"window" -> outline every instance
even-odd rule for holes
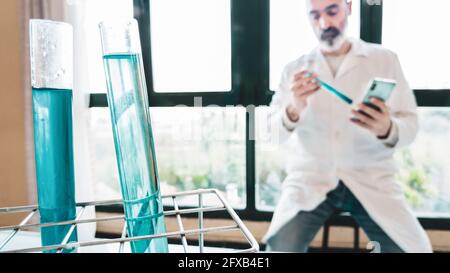
[[[450,52],[447,47],[450,42],[450,35],[448,35],[448,11],[450,8],[450,2],[445,0],[430,0],[425,2],[417,0],[401,1],[383,1],[383,45],[397,52],[402,63],[406,76],[410,81],[411,86],[416,89],[446,89],[450,88],[449,66],[450,60]]]
[[[289,153],[290,147],[289,145],[282,145],[281,146],[275,131],[270,129],[270,125],[267,121],[269,120],[269,107],[259,107],[256,112],[256,183],[255,187],[256,199],[256,209],[263,211],[273,211],[278,201],[281,194],[281,188],[283,180],[286,178],[287,174],[285,168],[287,161],[286,155]]]
[[[447,108],[423,108],[419,110],[421,127],[418,137],[414,143],[406,149],[397,152],[396,158],[399,165],[400,171],[398,175],[398,180],[402,184],[408,200],[416,212],[420,215],[448,214],[450,211],[450,171],[448,167],[450,164],[450,154],[442,151],[450,151],[450,110]]]
[[[159,92],[222,92],[231,90],[231,61],[230,0],[154,0],[150,1],[151,40],[154,91]]]
[[[270,55],[270,86],[271,90],[277,90],[282,71],[285,65],[292,61],[309,52],[317,45],[317,40],[310,26],[305,4],[305,0],[286,0],[280,1],[272,0],[270,3],[270,46],[271,50]],[[348,35],[354,37],[359,37],[360,21],[360,2],[353,0],[353,14],[350,18],[348,26]]]
[[[155,140],[156,154],[162,195],[202,188],[215,188],[222,192],[229,202],[236,208],[245,208],[245,187],[245,108],[227,108],[209,107],[201,108],[176,107],[172,108],[152,108],[151,112],[153,132]],[[108,108],[92,108],[90,126],[90,146],[93,178],[95,182],[95,192],[97,200],[121,199],[119,180],[111,124],[110,114]],[[183,200],[179,205],[195,206],[198,201],[194,200]],[[208,204],[208,200],[204,200],[206,206],[215,204]]]

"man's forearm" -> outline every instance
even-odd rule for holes
[[[297,108],[291,105],[288,105],[285,110],[287,115],[287,116],[291,122],[296,123],[299,121],[300,117],[299,112]]]
[[[388,146],[386,147],[394,148],[396,147],[399,141],[399,135],[398,128],[397,124],[393,121],[392,121],[390,130],[385,138],[380,138],[384,145]]]
[[[300,119],[300,117],[299,113],[297,109],[291,105],[289,105],[283,110],[282,121],[284,127],[289,131],[294,131],[298,124]]]

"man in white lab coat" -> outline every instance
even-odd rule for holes
[[[274,213],[271,226],[265,237],[269,251],[294,252],[306,252],[311,242],[326,220],[337,210],[349,211],[371,240],[380,247],[381,252],[432,252],[431,244],[425,232],[415,217],[405,198],[400,185],[395,179],[396,168],[393,156],[395,149],[407,146],[414,141],[418,129],[417,108],[416,100],[405,78],[396,54],[380,46],[346,37],[347,20],[351,13],[351,1],[341,0],[306,0],[311,24],[319,41],[317,49],[288,64],[283,73],[279,89],[274,95],[271,106],[273,110],[271,117],[283,140],[292,140],[298,147],[292,150],[287,168],[288,175],[283,184],[282,195]],[[361,104],[369,83],[374,77],[396,80],[397,86],[387,103],[377,99],[371,101],[382,110],[378,111]],[[320,88],[316,77],[344,92],[357,103],[350,107],[330,93]]]

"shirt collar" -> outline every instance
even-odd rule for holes
[[[309,57],[318,60],[318,73],[322,75],[326,79],[330,80],[339,78],[347,73],[357,66],[362,60],[362,58],[366,58],[369,54],[369,49],[367,43],[359,39],[353,38],[349,38],[349,40],[352,44],[352,47],[345,58],[335,77],[333,75],[324,56],[321,51],[319,45],[312,53]]]
[[[367,57],[369,54],[369,49],[367,43],[360,39],[354,38],[350,37],[352,38],[348,38],[349,41],[352,45],[352,47],[349,53],[347,53],[353,55],[358,56]],[[318,46],[310,53],[323,55],[323,54],[319,46]]]

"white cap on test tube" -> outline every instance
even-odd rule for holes
[[[31,81],[32,87],[37,88],[68,89],[73,89],[73,29],[71,25],[63,22],[33,19],[30,22],[30,48],[31,70]]]

